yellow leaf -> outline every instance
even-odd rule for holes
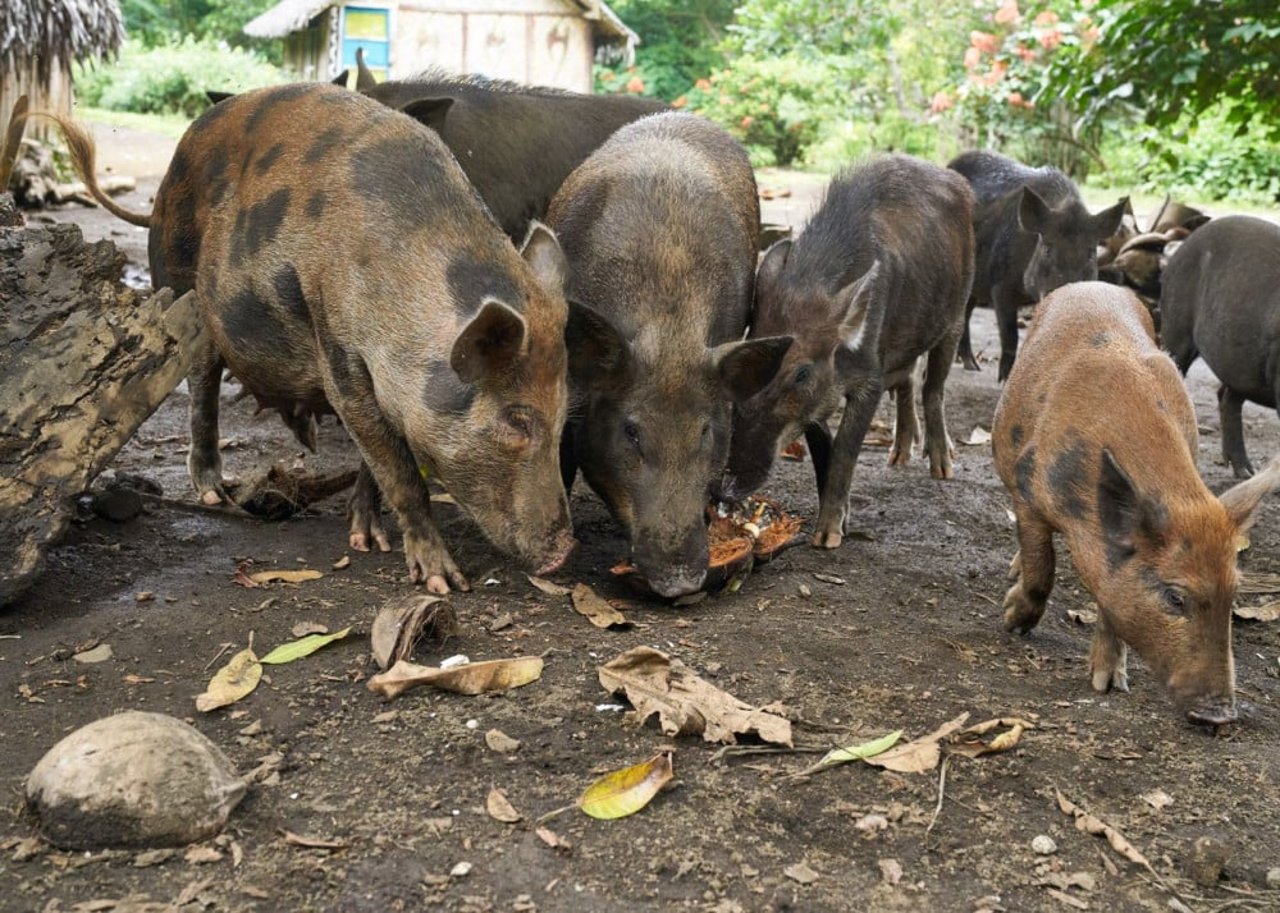
[[[464,664],[446,669],[416,665],[403,660],[395,663],[389,670],[369,678],[367,689],[386,698],[393,698],[408,689],[425,684],[456,693],[472,695],[521,687],[539,679],[543,669],[543,660],[538,657],[522,657],[518,658]]]
[[[671,780],[673,775],[672,756],[670,752],[663,752],[646,762],[607,774],[589,787],[579,799],[579,807],[589,816],[599,819],[611,820],[628,816],[645,807],[658,792]]]
[[[343,638],[348,634],[352,628],[348,627],[340,631],[326,634],[310,634],[296,640],[280,645],[258,660],[264,664],[282,664],[291,662],[311,654],[330,643]]]
[[[322,572],[310,569],[302,570],[270,570],[262,571],[249,575],[249,579],[258,584],[268,583],[278,581],[295,583],[322,578],[324,576]]]
[[[251,648],[247,648],[236,655],[223,667],[212,678],[206,691],[196,698],[197,709],[203,713],[231,704],[250,694],[256,687],[262,676],[262,667]]]
[[[859,744],[831,750],[817,764],[820,769],[871,757],[882,753],[895,745],[902,735],[902,730],[897,730],[877,739]]]

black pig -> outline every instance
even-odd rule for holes
[[[645,118],[620,130],[569,177],[551,204],[547,221],[558,233],[570,265],[568,347],[574,410],[566,430],[562,465],[570,485],[577,467],[631,536],[633,561],[657,594],[675,596],[699,590],[706,575],[709,553],[704,517],[709,484],[721,474],[727,456],[732,402],[747,399],[772,378],[791,339],[742,340],[747,324],[759,227],[757,192],[750,164],[741,146],[719,127],[692,115],[669,113]]]
[[[1219,395],[1223,456],[1239,479],[1251,476],[1254,471],[1246,453],[1240,411],[1245,400],[1275,409],[1280,403],[1280,227],[1265,220],[1244,216],[1231,216],[1210,221],[1197,229],[1171,256],[1163,275],[1160,302],[1162,343],[1184,376],[1197,357],[1201,357],[1222,383]]]
[[[970,151],[959,156],[947,165],[968,179],[975,199],[976,268],[972,296],[967,313],[977,304],[994,307],[1001,340],[1001,356],[998,379],[1004,382],[1015,360],[1018,341],[1017,314],[1020,307],[1032,305],[1054,289],[1070,282],[1097,279],[1097,247],[1115,233],[1129,208],[1128,197],[1096,215],[1088,212],[1074,183],[1056,167],[1031,168],[1008,157],[987,151]],[[979,370],[971,348],[967,314],[959,351],[967,369]]]
[[[951,445],[944,421],[944,385],[957,348],[974,269],[972,198],[967,183],[954,173],[907,156],[888,156],[834,177],[820,206],[796,241],[781,241],[769,248],[758,270],[752,338],[791,334],[796,339],[775,378],[764,390],[735,409],[731,455],[718,495],[735,501],[764,484],[779,448],[803,431],[811,451],[819,489],[820,511],[812,541],[815,546],[833,548],[841,545],[853,467],[883,389],[897,391],[897,420],[890,464],[906,463],[917,434],[913,369],[919,357],[927,356],[923,394],[925,414],[924,446],[934,478],[951,478]],[[843,403],[844,411],[834,442],[825,420]]]

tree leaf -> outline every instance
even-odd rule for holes
[[[671,780],[673,775],[672,756],[671,752],[664,752],[643,763],[609,773],[592,784],[581,796],[578,803],[584,813],[598,819],[611,820],[628,816],[644,808],[661,789]]]
[[[1260,605],[1237,606],[1232,610],[1235,617],[1240,619],[1263,622],[1273,622],[1280,619],[1280,601],[1274,601]]]
[[[948,752],[972,758],[984,755],[1007,751],[1019,744],[1021,736],[1025,730],[1034,729],[1036,724],[1020,718],[993,718],[966,728],[953,736],[947,746]],[[989,740],[983,738],[996,730],[1002,730]]]
[[[531,585],[547,595],[555,597],[561,597],[567,595],[571,592],[570,588],[555,583],[538,576],[530,575],[526,575]]]
[[[1055,792],[1058,806],[1063,813],[1073,816],[1077,829],[1090,834],[1104,837],[1112,848],[1124,858],[1147,869],[1154,875],[1155,873],[1148,859],[1117,830],[1082,807],[1065,798],[1055,786]]]
[[[251,648],[247,648],[237,654],[213,676],[205,692],[195,698],[198,711],[207,712],[234,703],[251,693],[259,683],[263,672],[262,667]]]
[[[264,584],[278,581],[290,583],[295,583],[322,578],[324,574],[319,571],[311,569],[302,569],[300,570],[265,570],[248,575],[250,580],[258,584]]]
[[[467,695],[518,688],[538,680],[543,671],[543,660],[537,656],[516,658],[464,664],[444,669],[422,666],[404,661],[398,662],[388,670],[370,678],[367,685],[370,691],[389,699],[420,685],[430,685],[439,689]]]
[[[881,737],[865,742],[831,750],[816,763],[794,775],[795,777],[806,776],[836,766],[858,760],[863,760],[882,753],[897,743],[902,734],[902,730],[897,730]]]
[[[588,584],[580,583],[572,589],[572,601],[574,609],[589,620],[593,625],[602,629],[628,627],[632,624],[620,612],[601,597]]]
[[[898,772],[919,773],[935,769],[941,760],[940,742],[962,727],[970,715],[966,712],[927,735],[897,746],[879,754],[865,759],[867,763]]]
[[[278,646],[260,659],[259,662],[265,664],[282,664],[291,662],[309,655],[313,653],[332,642],[346,637],[351,632],[351,626],[340,631],[324,634],[316,633],[307,635],[298,639]]]
[[[521,820],[522,816],[515,808],[503,792],[499,789],[493,787],[488,794],[486,801],[486,811],[491,818],[504,823],[515,823]]]

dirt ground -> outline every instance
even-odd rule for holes
[[[451,642],[419,646],[417,660],[545,656],[541,681],[495,697],[463,697],[418,689],[386,704],[368,692],[370,620],[385,600],[408,590],[401,555],[348,552],[341,496],[288,523],[267,523],[197,507],[185,475],[187,397],[181,387],[142,428],[115,466],[154,479],[166,493],[124,525],[91,518],[77,524],[34,589],[0,617],[0,784],[0,910],[387,911],[433,908],[460,910],[1130,911],[1280,909],[1280,891],[1266,877],[1280,860],[1280,626],[1239,622],[1234,631],[1242,721],[1215,734],[1185,724],[1139,659],[1131,659],[1131,693],[1100,696],[1089,690],[1085,666],[1090,629],[1067,615],[1091,603],[1064,559],[1048,614],[1029,638],[1004,633],[998,608],[1015,544],[988,446],[960,446],[954,481],[932,481],[922,458],[890,472],[884,446],[866,448],[855,476],[850,540],[834,553],[796,547],[751,575],[739,591],[680,609],[636,600],[609,579],[626,543],[598,500],[580,481],[571,500],[581,548],[556,580],[588,583],[619,602],[635,628],[598,631],[561,599],[543,595],[449,506],[438,510],[448,540],[476,588],[450,597],[463,625]],[[192,721],[246,772],[279,753],[278,778],[253,787],[204,862],[117,852],[75,854],[18,843],[34,831],[22,808],[23,778],[44,752],[71,729],[124,709],[158,710]],[[859,763],[793,781],[812,754],[716,754],[719,746],[629,725],[597,680],[598,665],[640,644],[659,648],[752,705],[782,701],[793,715],[797,745],[825,750],[900,729],[914,738],[967,711],[974,721],[1013,714],[1037,721],[1013,752],[946,763],[945,774],[893,774]],[[275,460],[330,470],[354,465],[356,451],[331,419],[322,429],[320,456],[303,456],[274,416],[255,416],[226,384],[222,428],[228,472],[244,475]],[[229,708],[199,715],[193,702],[217,666],[252,637],[261,654],[305,621],[356,629],[348,638],[294,664],[272,667],[254,694]],[[635,816],[607,823],[571,810],[546,824],[569,845],[553,850],[534,831],[537,817],[572,802],[600,773],[642,761],[666,746],[674,750],[676,783]],[[979,373],[951,372],[947,420],[957,442],[990,423],[999,392],[992,361]],[[1226,487],[1212,377],[1197,365],[1190,383],[1202,429],[1200,468],[1215,492]],[[1058,810],[1055,789],[1116,828],[1152,861],[1150,872],[1125,860]],[[1243,563],[1248,574],[1280,572],[1280,500],[1264,505]],[[817,503],[810,463],[780,463],[767,492],[810,519]],[[232,582],[238,561],[260,568],[318,568],[324,578],[249,590]],[[1248,407],[1244,432],[1255,461],[1280,450],[1280,426],[1272,413]],[[141,259],[143,232],[79,209],[58,214],[112,237]],[[1223,879],[1207,887],[1188,878],[1201,837],[1222,844]],[[484,812],[491,788],[502,788],[525,820],[503,825]],[[88,666],[60,656],[93,639],[111,644],[113,659]],[[977,313],[975,346],[999,356],[990,312]],[[512,755],[489,750],[484,734],[495,727],[522,743]],[[340,842],[336,850],[286,844],[283,831]],[[817,875],[805,885],[784,873],[801,862]],[[1057,843],[1050,856],[1032,851],[1038,834]],[[804,215],[800,199],[787,199],[778,215]],[[129,202],[145,209],[154,175]],[[899,884],[882,874],[887,859],[902,867]]]

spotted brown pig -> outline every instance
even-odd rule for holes
[[[1236,718],[1230,616],[1237,589],[1236,541],[1251,524],[1261,498],[1280,484],[1280,458],[1257,476],[1214,498],[1196,470],[1197,428],[1192,405],[1172,360],[1157,348],[1151,316],[1132,291],[1096,281],[1064,286],[1043,300],[998,404],[993,434],[996,467],[1013,500],[1019,550],[1010,569],[1016,581],[1005,597],[1004,623],[1007,629],[1027,634],[1041,619],[1055,577],[1054,533],[1064,537],[1078,573],[1101,607],[1088,663],[1094,690],[1127,689],[1126,645],[1136,648],[1192,722],[1221,724]]]

